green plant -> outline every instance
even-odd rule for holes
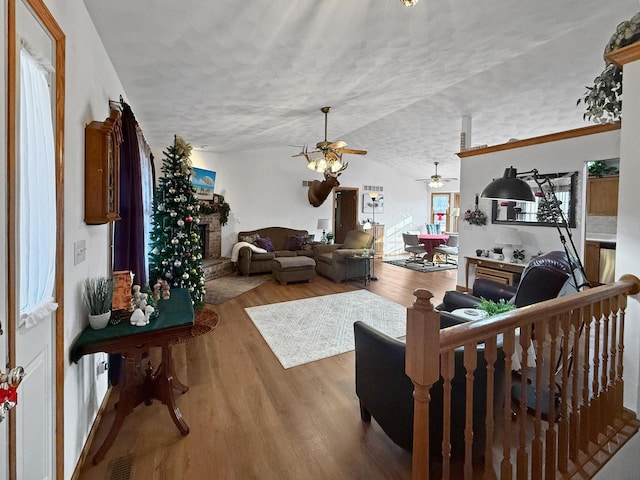
[[[201,201],[200,208],[200,213],[205,215],[209,215],[217,213],[221,214],[220,215],[220,224],[223,226],[227,224],[230,212],[230,205],[224,201],[224,198],[221,194],[220,199],[220,203],[216,204],[207,204]]]
[[[99,277],[85,279],[84,283],[83,300],[91,315],[97,315],[109,312],[111,309],[113,294],[113,282],[111,278],[99,276]]]
[[[486,311],[488,316],[491,316],[499,314],[510,311],[516,308],[516,306],[512,304],[508,303],[503,299],[500,299],[498,303],[494,302],[494,301],[481,298],[481,304],[476,308],[478,309]]]
[[[595,161],[591,162],[588,162],[588,175],[596,177],[601,178],[607,175],[613,175],[618,173],[618,169],[616,167],[610,166],[604,161]]]
[[[633,43],[640,39],[640,12],[629,20],[621,22],[605,47],[604,53],[605,69],[595,78],[593,87],[587,86],[585,94],[577,102],[578,106],[582,101],[587,109],[582,118],[586,120],[592,120],[596,123],[614,122],[620,120],[622,107],[622,67],[612,63],[606,58],[607,54],[615,50]]]

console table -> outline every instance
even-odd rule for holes
[[[465,285],[466,291],[469,291],[469,275],[470,265],[476,265],[475,274],[476,278],[486,278],[511,286],[517,285],[521,275],[527,264],[517,264],[494,259],[490,259],[485,257],[474,257],[466,256],[465,275]]]
[[[102,460],[114,441],[127,415],[143,402],[147,405],[151,404],[153,399],[159,400],[166,406],[175,425],[184,437],[190,432],[176,404],[173,389],[185,393],[189,388],[180,382],[175,375],[171,352],[171,346],[191,339],[208,332],[218,325],[218,316],[214,311],[204,310],[195,316],[188,289],[172,289],[170,299],[158,301],[159,316],[145,326],[134,326],[125,320],[116,325],[109,325],[103,329],[97,330],[87,327],[74,342],[70,350],[70,359],[75,363],[84,355],[99,352],[103,352],[122,356],[124,365],[124,375],[114,421],[105,439],[93,457],[93,463],[97,464]],[[139,365],[141,356],[146,355],[152,347],[159,347],[161,351],[161,364],[154,370],[150,360],[144,368]]]

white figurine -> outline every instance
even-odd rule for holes
[[[155,308],[153,306],[149,305],[147,305],[144,310],[145,312],[145,318],[146,324],[150,323],[150,317],[153,313],[155,310]]]
[[[137,308],[136,308],[132,314],[130,320],[131,325],[139,326],[143,326],[147,324],[148,323],[145,318],[145,313],[141,310]]]

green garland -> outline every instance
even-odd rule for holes
[[[223,226],[227,224],[230,212],[230,205],[224,201],[224,197],[220,196],[220,203],[215,204],[211,204],[201,203],[200,209],[200,213],[205,215],[209,215],[219,213],[220,217],[220,224]]]

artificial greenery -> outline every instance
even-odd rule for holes
[[[504,299],[500,299],[497,303],[491,300],[488,300],[484,298],[481,298],[481,304],[475,308],[486,311],[488,316],[492,316],[513,310],[517,307],[513,304],[507,303]]]
[[[614,175],[618,173],[618,168],[609,165],[604,161],[594,161],[592,162],[588,162],[588,172],[589,176],[601,178],[608,175]]]
[[[224,198],[221,194],[220,199],[220,203],[214,204],[209,204],[202,202],[200,208],[201,214],[205,215],[209,215],[219,213],[220,217],[220,224],[223,226],[227,224],[230,212],[230,205],[224,201]]]
[[[84,283],[83,300],[88,310],[90,315],[97,315],[106,313],[111,310],[113,294],[113,282],[111,278],[100,276],[98,277],[85,279]]]
[[[163,176],[159,180],[154,202],[151,237],[151,251],[149,255],[150,267],[150,277],[153,283],[158,280],[166,280],[171,287],[188,289],[195,308],[201,308],[204,302],[204,272],[202,266],[202,249],[199,228],[201,203],[194,195],[195,188],[191,183],[192,166],[190,159],[191,146],[180,137],[176,136],[173,144],[163,152],[165,156],[162,167]]]
[[[608,60],[606,56],[610,52],[633,43],[640,39],[640,12],[630,20],[621,22],[605,47],[604,53],[605,69],[595,78],[593,87],[587,86],[585,94],[577,102],[578,106],[582,101],[587,109],[582,118],[586,120],[592,120],[596,123],[606,123],[620,120],[622,107],[622,68]]]

